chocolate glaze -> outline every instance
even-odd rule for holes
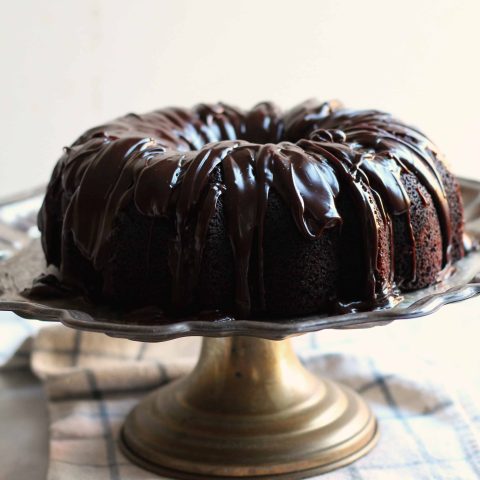
[[[249,271],[252,261],[256,262],[260,295],[260,310],[265,308],[263,280],[263,233],[269,193],[273,188],[288,207],[299,232],[307,238],[317,239],[325,229],[341,227],[343,220],[337,208],[338,197],[343,191],[352,198],[361,220],[365,262],[365,298],[360,299],[364,309],[382,305],[395,291],[393,260],[390,276],[379,275],[379,229],[387,227],[392,237],[392,216],[409,213],[410,201],[401,180],[402,172],[413,172],[434,200],[442,230],[445,268],[451,264],[452,230],[448,199],[437,164],[439,155],[435,147],[422,133],[382,112],[346,110],[337,102],[308,101],[285,113],[270,102],[261,103],[246,112],[221,103],[212,105],[201,104],[191,109],[169,108],[142,115],[132,114],[86,131],[64,154],[55,168],[43,206],[39,214],[39,225],[47,261],[58,266],[64,280],[69,278],[68,264],[62,262],[64,240],[71,234],[81,254],[100,272],[110,259],[110,240],[116,216],[132,200],[141,215],[166,218],[173,222],[176,233],[169,252],[169,266],[172,277],[172,305],[179,308],[191,302],[197,287],[206,235],[219,198],[223,198],[226,215],[226,226],[235,260],[235,302],[238,315],[249,316],[252,304],[249,288]],[[407,281],[415,280],[415,253],[413,253],[412,277]],[[413,247],[415,243],[412,227],[409,221],[410,235]],[[213,175],[220,168],[221,176]],[[62,227],[60,238],[55,234]],[[379,223],[379,211],[383,227]]]

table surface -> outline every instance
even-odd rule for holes
[[[0,480],[45,480],[48,464],[48,413],[44,394],[39,380],[29,371],[25,370],[4,371],[0,372],[0,422],[2,434],[0,436]]]

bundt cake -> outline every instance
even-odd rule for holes
[[[173,316],[221,310],[238,318],[297,316],[323,312],[364,310],[389,306],[401,291],[415,290],[435,283],[463,254],[463,208],[456,179],[449,171],[434,144],[418,130],[376,110],[352,111],[335,102],[308,101],[285,113],[273,103],[263,102],[246,112],[225,104],[199,105],[191,109],[167,108],[143,115],[131,114],[87,131],[66,150],[54,169],[38,219],[47,263],[56,266],[60,282],[95,301],[130,309],[155,305]]]

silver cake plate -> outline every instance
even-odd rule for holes
[[[126,312],[120,312],[103,305],[93,305],[81,298],[47,299],[35,302],[22,295],[23,290],[31,286],[33,279],[46,270],[45,262],[36,227],[36,214],[41,203],[43,190],[37,190],[0,202],[0,310],[12,311],[23,317],[49,321],[59,321],[71,328],[105,333],[112,336],[142,341],[163,341],[185,336],[225,337],[230,336],[250,336],[274,340],[280,340],[292,336],[329,328],[358,328],[383,325],[395,320],[415,318],[431,314],[447,304],[462,301],[480,294],[480,251],[472,251],[467,257],[456,263],[454,272],[445,280],[431,287],[403,294],[401,300],[394,307],[363,312],[333,315],[314,315],[285,319],[274,319],[244,320],[220,314],[179,319],[167,316],[155,308]],[[465,206],[466,232],[474,242],[480,241],[480,182],[468,179],[459,179]]]

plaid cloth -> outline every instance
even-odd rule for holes
[[[368,455],[352,465],[321,476],[322,480],[455,479],[467,480],[480,479],[480,379],[478,373],[480,354],[477,347],[480,317],[478,313],[463,315],[460,330],[457,319],[448,316],[455,312],[461,316],[461,310],[457,306],[444,309],[440,315],[367,330],[327,331],[296,338],[294,344],[305,365],[312,370],[340,381],[359,391],[370,404],[379,421],[381,434],[378,446]],[[129,463],[118,449],[116,439],[124,417],[146,392],[190,370],[199,351],[199,338],[187,338],[159,344],[145,344],[110,338],[104,335],[74,331],[60,326],[48,327],[37,332],[30,347],[21,340],[32,333],[32,323],[12,317],[0,317],[0,358],[10,358],[5,367],[26,365],[31,347],[30,366],[43,381],[49,400],[50,422],[50,455],[49,480],[142,480],[160,478]],[[14,345],[6,346],[4,333],[16,328],[21,335]],[[465,303],[470,307],[469,312],[479,311],[480,301]],[[15,347],[18,354],[10,356]]]

